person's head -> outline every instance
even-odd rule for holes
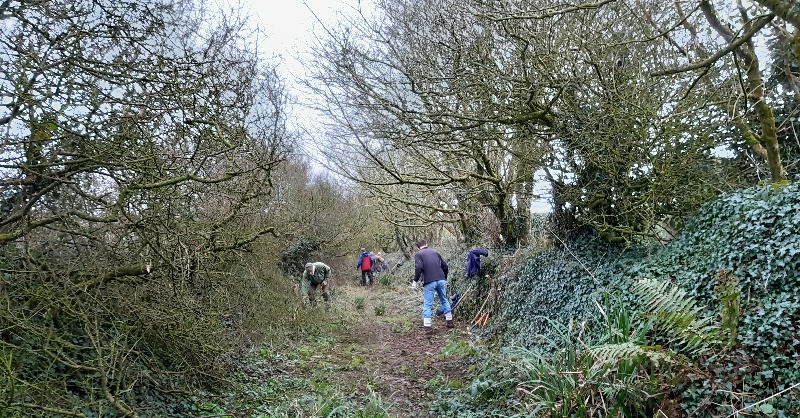
[[[315,267],[313,263],[306,263],[305,266],[305,272],[310,275],[313,275],[315,271]]]
[[[362,254],[367,252],[368,251],[364,248],[361,248],[360,251]]]
[[[427,248],[428,245],[426,240],[422,239],[416,242],[416,246],[420,249]]]

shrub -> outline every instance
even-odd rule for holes
[[[383,304],[381,304],[374,307],[374,311],[376,316],[381,316],[385,314],[386,306]]]
[[[621,302],[634,311],[644,311],[631,287],[642,279],[674,282],[699,304],[698,314],[715,314],[721,327],[719,337],[727,348],[717,347],[710,356],[690,351],[686,353],[697,367],[676,390],[684,410],[702,416],[726,415],[787,388],[800,380],[800,370],[796,366],[800,353],[800,294],[800,190],[797,184],[782,186],[760,186],[725,195],[705,205],[677,240],[663,248],[640,245],[625,246],[609,244],[586,234],[570,243],[568,248],[543,250],[533,255],[518,270],[518,279],[508,283],[501,314],[505,320],[504,345],[532,348],[557,338],[562,329],[550,324],[585,323],[590,333],[599,330],[596,315],[604,293],[619,293]],[[769,400],[767,409],[773,408],[777,416],[800,415],[800,403],[795,390]]]
[[[379,277],[379,283],[384,286],[391,286],[393,279],[389,274],[381,274]]]

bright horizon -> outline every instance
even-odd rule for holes
[[[371,8],[369,0],[298,0],[278,1],[240,0],[240,4],[249,18],[250,24],[262,30],[266,37],[260,46],[267,54],[279,56],[279,72],[286,82],[292,93],[300,99],[293,112],[297,117],[289,122],[291,127],[298,130],[314,129],[314,113],[303,105],[303,92],[301,82],[307,75],[303,62],[311,52],[311,44],[315,36],[326,28],[335,26],[342,15],[351,13],[361,9],[369,12]],[[535,182],[534,193],[542,195],[542,199],[533,199],[531,207],[531,213],[547,213],[551,211],[549,183],[544,180],[541,172],[532,173]],[[310,159],[315,172],[319,173],[327,171],[324,165]],[[225,0],[218,0],[220,6],[225,7]]]

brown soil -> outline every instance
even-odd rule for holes
[[[468,385],[470,381],[463,358],[458,355],[444,356],[442,349],[448,344],[467,337],[465,330],[468,321],[455,316],[455,328],[447,329],[444,317],[435,317],[433,321],[434,334],[428,335],[422,328],[421,310],[422,296],[421,291],[406,289],[387,290],[376,285],[372,288],[350,290],[356,294],[362,294],[369,300],[363,310],[363,320],[343,331],[342,340],[349,340],[362,348],[360,355],[364,357],[364,374],[355,375],[349,374],[348,378],[356,378],[358,387],[366,381],[374,382],[373,390],[379,393],[391,417],[418,417],[431,416],[428,411],[428,404],[435,399],[435,391],[448,386]],[[386,307],[382,315],[376,315],[375,306]]]

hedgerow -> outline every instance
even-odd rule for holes
[[[800,295],[800,191],[797,184],[781,186],[760,186],[725,195],[703,207],[677,240],[665,246],[651,245],[620,246],[585,236],[558,248],[546,249],[534,254],[520,266],[515,279],[507,282],[502,303],[503,345],[558,354],[559,349],[549,342],[570,338],[569,334],[609,332],[597,321],[604,317],[604,298],[612,294],[640,324],[646,323],[640,298],[635,297],[631,288],[643,279],[667,281],[705,308],[705,314],[714,318],[720,338],[713,350],[690,358],[680,380],[672,380],[673,391],[664,398],[678,401],[683,412],[695,416],[726,416],[746,408],[748,413],[781,416],[797,416],[800,412],[797,387],[791,389],[800,379]],[[653,345],[652,330],[647,336]]]

